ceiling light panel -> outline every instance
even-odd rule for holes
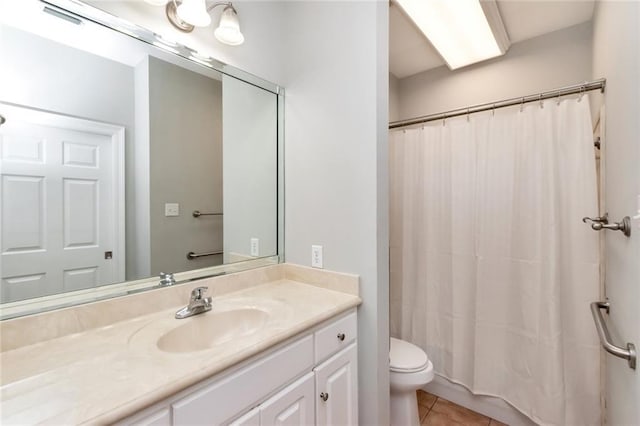
[[[484,1],[482,6],[480,0],[397,0],[397,2],[438,51],[451,69],[456,69],[471,64],[502,55],[506,52],[508,45],[508,40],[494,1]],[[485,14],[483,8],[493,13]],[[487,19],[487,15],[492,19],[491,25]],[[499,37],[497,41],[495,34]]]

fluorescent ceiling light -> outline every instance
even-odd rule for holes
[[[502,55],[506,52],[509,46],[509,41],[496,4],[494,0],[427,0],[396,0],[402,8],[429,40],[452,70],[471,64]]]

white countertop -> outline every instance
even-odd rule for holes
[[[199,316],[241,305],[250,305],[269,312],[269,321],[256,333],[206,349],[193,352],[171,353],[160,350],[156,343],[160,336],[187,321],[197,320],[197,316],[180,320],[174,319],[175,311],[187,303],[167,309],[96,328],[17,348],[0,353],[1,381],[0,396],[1,406],[0,418],[2,424],[57,424],[108,423],[121,419],[220,372],[321,322],[360,304],[360,298],[354,295],[306,284],[289,279],[281,279],[214,297],[212,311]]]

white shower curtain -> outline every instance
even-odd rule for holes
[[[599,298],[599,255],[597,234],[581,221],[583,216],[597,215],[596,169],[588,98],[570,99],[534,104],[452,119],[421,128],[393,131],[390,138],[391,210],[391,333],[421,346],[432,360],[436,373],[465,386],[475,393],[500,397],[539,424],[560,425],[600,425],[600,376],[598,343],[588,304]]]

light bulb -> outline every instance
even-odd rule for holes
[[[222,12],[218,28],[214,32],[215,37],[222,43],[234,46],[242,44],[244,41],[244,37],[239,28],[239,23],[236,12],[231,6],[227,6]]]
[[[205,0],[184,0],[177,8],[177,16],[183,21],[194,26],[205,27],[211,23],[211,18],[207,12]]]

